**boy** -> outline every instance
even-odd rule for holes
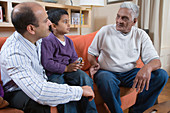
[[[62,9],[53,9],[48,11],[48,15],[49,19],[52,23],[50,27],[50,31],[51,31],[50,35],[42,40],[41,52],[42,54],[41,58],[42,64],[45,69],[48,76],[48,80],[54,82],[61,84],[66,84],[79,86],[83,86],[87,85],[92,87],[93,86],[93,82],[92,80],[84,71],[80,70],[84,64],[77,61],[78,57],[73,45],[73,43],[65,34],[69,32],[70,29],[68,12]],[[80,99],[83,101],[81,106],[80,106],[75,109],[80,109],[77,112],[95,113],[97,112],[94,100],[90,102],[89,103],[88,98],[83,98],[84,100]],[[63,105],[58,106],[58,110],[62,112],[67,112],[67,109],[68,111],[70,106],[72,110],[72,102],[69,103],[64,105],[64,109],[63,110]],[[70,111],[68,112],[70,113],[72,112]],[[76,112],[74,111],[72,111],[74,113]],[[77,103],[76,106],[78,105]]]

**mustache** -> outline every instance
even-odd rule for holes
[[[124,26],[124,24],[122,23],[117,23],[118,26]]]

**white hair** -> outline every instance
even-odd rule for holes
[[[125,2],[121,4],[120,7],[121,8],[127,8],[131,10],[132,10],[131,16],[132,14],[132,21],[135,17],[136,19],[139,15],[139,6],[131,2]]]

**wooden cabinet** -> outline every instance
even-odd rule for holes
[[[40,4],[47,10],[55,8],[61,8],[65,9],[68,13],[69,14],[70,24],[71,28],[88,27],[92,26],[91,25],[91,9],[86,9],[85,7],[73,6],[59,4],[53,3],[44,2],[34,1],[35,2],[39,3]],[[3,17],[3,22],[0,22],[0,27],[13,27],[10,16],[11,14],[11,10],[12,12],[13,7],[19,3],[28,1],[32,1],[34,0],[0,0],[0,6],[4,7],[3,8],[3,10],[4,14],[3,12],[4,19]],[[79,15],[79,22],[78,24],[74,24],[74,22],[72,22],[72,13],[75,13],[73,12],[79,13],[80,17]]]

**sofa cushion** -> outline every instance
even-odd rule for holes
[[[0,37],[0,50],[2,46],[8,37]]]

